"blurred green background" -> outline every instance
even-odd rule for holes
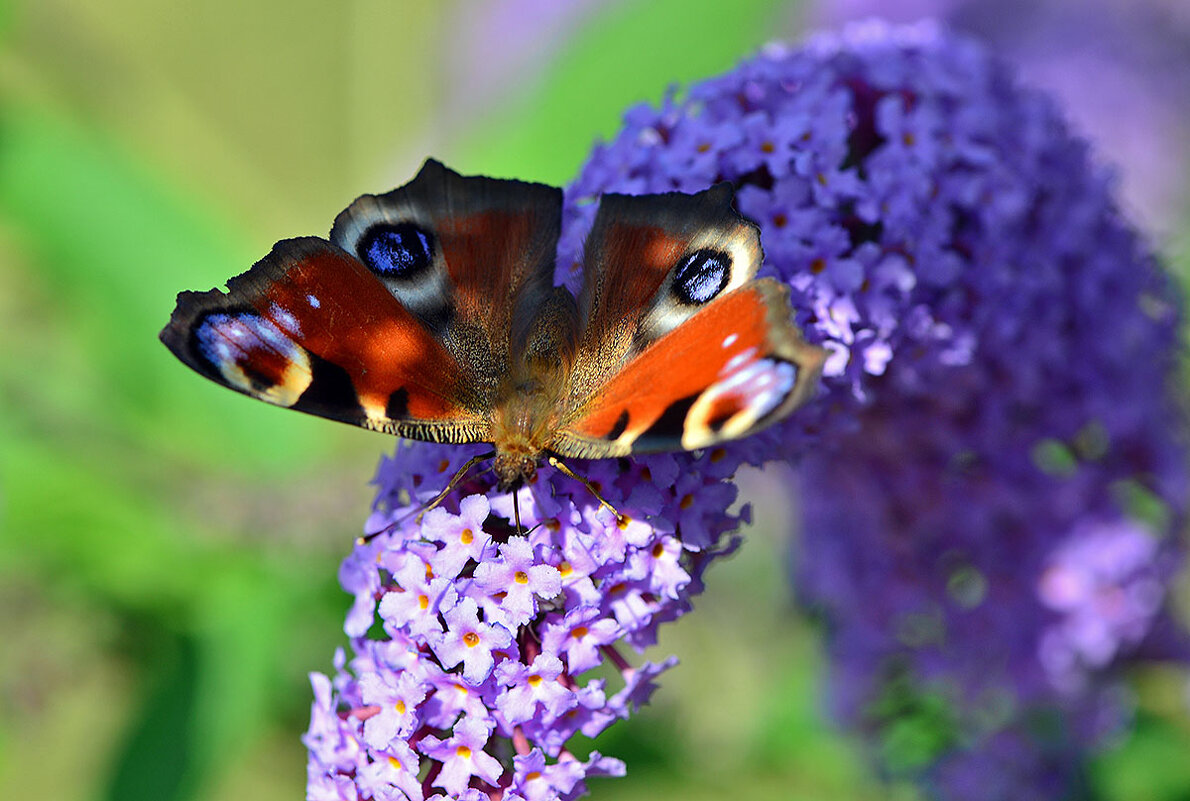
[[[620,114],[633,102],[658,100],[668,85],[719,73],[775,35],[798,36],[795,7],[770,0],[611,2],[254,2],[157,3],[144,0],[0,2],[0,564],[0,798],[111,799],[296,799],[304,796],[309,670],[328,670],[349,601],[335,575],[370,507],[369,478],[390,439],[257,404],[199,379],[175,360],[156,339],[180,289],[206,289],[245,269],[281,237],[326,233],[336,213],[357,195],[405,183],[428,154],[463,172],[567,183],[597,137],[614,134]],[[599,799],[845,799],[914,798],[909,788],[881,786],[865,765],[859,744],[825,722],[820,684],[825,669],[813,630],[793,613],[783,565],[788,509],[766,503],[741,555],[713,570],[697,614],[670,628],[656,653],[678,652],[684,664],[665,679],[653,705],[600,741],[600,749],[628,760],[630,777],[593,786]],[[1106,797],[1126,798],[1156,765],[1190,794],[1183,749],[1189,743],[1177,676],[1157,675],[1141,682],[1141,733],[1102,759],[1097,776]],[[758,493],[775,478],[753,476]]]

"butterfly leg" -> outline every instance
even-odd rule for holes
[[[589,480],[577,474],[555,456],[548,456],[547,460],[550,465],[567,476],[582,483],[601,505],[613,513],[619,523],[624,522],[624,518],[599,492]]]
[[[446,497],[462,480],[469,471],[478,463],[494,456],[495,451],[474,456],[470,459],[457,471],[444,489],[416,515],[416,521],[419,525],[427,512],[437,507]]]
[[[519,502],[517,492],[514,490],[511,494],[512,496],[513,508],[515,523],[515,530],[518,536],[521,534],[522,528],[519,510]]]

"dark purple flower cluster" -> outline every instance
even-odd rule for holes
[[[640,651],[656,642],[656,627],[687,612],[706,565],[738,544],[726,534],[748,518],[748,508],[729,514],[737,489],[723,479],[734,473],[740,459],[721,448],[697,458],[665,456],[582,464],[583,474],[622,517],[602,507],[587,487],[546,467],[516,494],[524,532],[514,530],[511,495],[496,493],[490,472],[475,472],[441,505],[417,516],[475,450],[453,446],[406,444],[377,470],[379,494],[363,540],[341,567],[341,584],[356,597],[345,628],[352,641],[353,659],[338,655],[334,679],[314,673],[315,700],[306,743],[310,751],[308,797],[320,801],[333,799],[554,801],[582,796],[590,776],[623,775],[624,763],[594,752],[582,760],[569,750],[577,733],[592,738],[648,701],[660,673],[677,663],[674,659],[631,666],[620,644]],[[605,675],[619,676],[611,687]]]
[[[660,108],[634,108],[616,139],[595,149],[571,192],[562,268],[574,263],[594,197],[606,192],[692,191],[724,179],[736,185],[738,208],[761,225],[767,270],[788,283],[807,338],[830,348],[822,397],[795,420],[765,435],[749,457],[803,457],[804,518],[794,580],[803,604],[824,623],[835,710],[841,720],[868,733],[884,769],[917,777],[946,799],[1055,797],[1053,788],[1072,788],[1087,749],[1128,719],[1116,682],[1121,668],[1144,658],[1183,654],[1185,637],[1166,615],[1166,595],[1183,549],[1176,536],[1185,514],[1185,451],[1171,384],[1178,348],[1177,292],[1113,206],[1110,176],[1096,167],[1048,98],[1020,86],[978,45],[928,24],[900,28],[869,22],[794,50],[774,46],[727,74],[668,97]],[[807,454],[807,431],[818,439]]]
[[[1176,0],[1044,0],[813,0],[802,8],[814,27],[834,28],[846,22],[876,16],[893,21],[909,22],[932,16],[987,43],[1019,69],[1025,80],[1057,96],[1076,131],[1091,138],[1102,156],[1120,166],[1120,200],[1146,229],[1166,234],[1177,230],[1190,201],[1186,171],[1190,166],[1190,91],[1170,91],[1170,87],[1190,86],[1190,4]]]

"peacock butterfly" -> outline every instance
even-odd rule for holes
[[[283,240],[248,271],[227,281],[228,291],[182,292],[161,339],[182,362],[220,384],[270,403],[412,439],[451,443],[491,442],[499,487],[508,490],[533,477],[541,458],[605,458],[644,452],[691,450],[742,437],[785,417],[810,397],[820,374],[826,351],[803,341],[792,321],[787,289],[771,278],[755,279],[762,257],[758,229],[732,210],[732,189],[724,183],[697,194],[603,195],[584,247],[583,286],[578,297],[553,282],[562,206],[561,189],[539,184],[461,175],[430,159],[410,183],[383,195],[363,195],[338,216],[327,240],[311,237]]]

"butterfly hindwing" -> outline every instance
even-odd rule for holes
[[[722,184],[694,195],[603,196],[584,250],[584,284],[579,300],[581,332],[562,422],[550,449],[563,456],[604,457],[640,452],[695,449],[744,436],[784,416],[810,395],[820,372],[825,352],[804,342],[791,321],[787,290],[771,279],[754,279],[763,257],[757,228],[733,210],[731,186]]]
[[[638,353],[580,407],[572,409],[549,449],[565,457],[600,458],[639,452],[691,450],[742,437],[780,419],[812,395],[826,352],[804,341],[789,319],[788,289],[771,279],[758,279],[715,299]]]
[[[456,443],[486,440],[490,428],[482,409],[483,399],[449,351],[360,261],[322,239],[311,237],[281,241],[249,271],[228,281],[228,292],[182,293],[169,324],[161,333],[162,340],[183,362],[220,384],[265,401],[333,419],[409,437]]]

